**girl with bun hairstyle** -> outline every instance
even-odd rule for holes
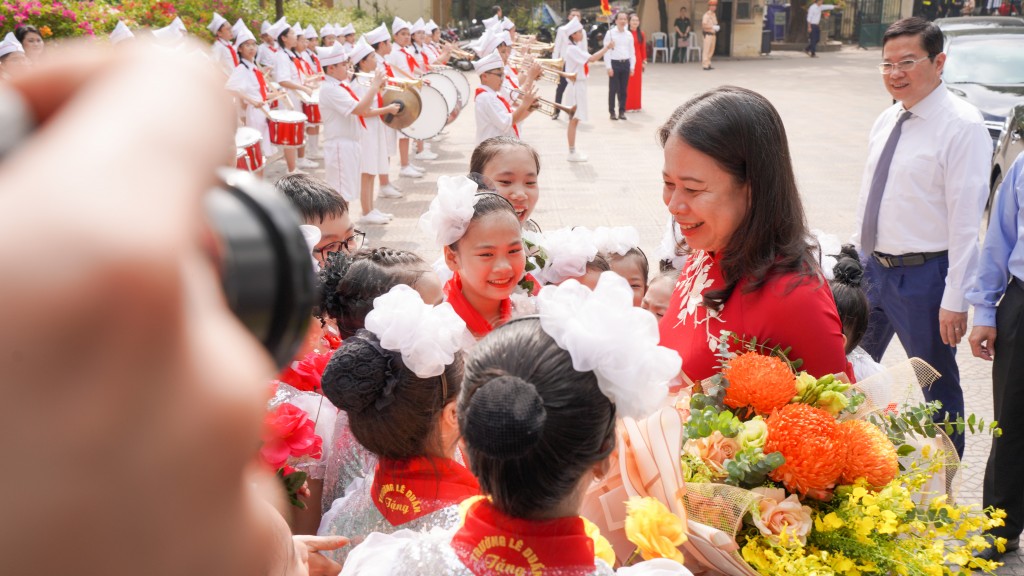
[[[370,478],[355,478],[342,497],[335,501],[321,521],[319,535],[345,535],[356,545],[370,532],[389,533],[401,528],[420,529],[433,527],[450,528],[458,521],[458,503],[479,493],[479,485],[471,473],[454,459],[459,433],[455,404],[461,389],[463,374],[462,348],[474,342],[464,323],[447,303],[436,306],[425,303],[411,287],[400,285],[374,300],[374,308],[366,315],[365,328],[346,340],[332,357],[321,379],[325,397],[346,414],[354,438],[379,459]],[[348,549],[331,552],[337,562],[344,562]]]
[[[446,300],[464,321],[473,335],[481,338],[511,318],[513,305],[510,297],[524,275],[526,262],[520,222],[512,205],[502,196],[492,193],[477,193],[478,184],[466,176],[452,177],[443,176],[438,179],[438,193],[420,220],[420,228],[433,237],[443,249],[445,263],[454,276],[443,287]]]
[[[829,283],[841,321],[847,358],[852,367],[857,382],[883,370],[882,366],[878,363],[859,345],[867,329],[870,311],[869,304],[866,293],[862,286],[864,269],[855,246],[843,245],[840,254],[835,255],[836,260]]]
[[[589,536],[585,522],[578,514],[586,487],[609,468],[608,456],[614,451],[616,416],[644,417],[657,408],[667,395],[667,382],[680,371],[680,359],[673,351],[658,346],[657,321],[647,312],[632,306],[632,293],[624,279],[610,272],[602,276],[593,292],[572,279],[559,286],[544,286],[538,297],[539,316],[515,319],[479,341],[467,360],[458,416],[470,464],[485,497],[464,503],[465,520],[454,529],[417,533],[405,530],[389,534],[372,534],[348,556],[342,574],[467,575],[527,574],[564,575],[614,574],[610,563],[594,556],[597,537]],[[691,574],[682,565],[660,558],[621,571],[625,574]]]

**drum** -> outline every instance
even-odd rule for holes
[[[408,126],[400,130],[402,134],[410,138],[418,140],[427,140],[437,135],[446,126],[450,112],[445,98],[439,90],[431,86],[424,85],[419,92],[422,107],[418,118]]]
[[[423,81],[441,92],[445,99],[449,110],[449,114],[446,124],[453,122],[458,116],[462,106],[457,88],[447,76],[434,72],[430,72],[422,76]]]
[[[302,111],[307,118],[307,124],[314,125],[319,125],[322,121],[319,103],[319,90],[315,90],[313,95],[308,97],[303,94],[302,99]]]
[[[236,132],[235,140],[236,148],[245,153],[244,166],[240,164],[237,167],[242,170],[253,172],[257,171],[263,167],[264,161],[261,145],[262,136],[258,130],[246,127],[240,127]]]
[[[289,110],[276,110],[271,112],[268,120],[270,139],[273,144],[281,146],[300,147],[305,144],[305,132],[306,116],[301,112]]]
[[[465,74],[456,69],[448,67],[439,67],[432,70],[449,78],[455,86],[459,95],[461,103],[461,107],[467,106],[470,101],[472,96],[470,83]]]
[[[236,148],[236,169],[244,171],[249,171],[248,157],[245,150],[240,148]]]

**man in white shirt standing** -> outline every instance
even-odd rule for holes
[[[633,76],[636,63],[634,40],[632,34],[627,28],[628,16],[625,11],[621,11],[616,14],[614,22],[615,26],[609,29],[604,38],[604,46],[614,42],[613,47],[605,53],[604,58],[609,78],[609,89],[608,106],[611,120],[626,120],[625,111],[627,92],[629,78]],[[617,118],[615,103],[618,97],[618,114]]]
[[[811,57],[816,57],[816,49],[817,45],[820,40],[820,22],[822,14],[822,8],[823,0],[815,0],[809,7],[807,11],[807,18],[809,41],[804,51]]]
[[[565,33],[568,22],[574,18],[581,19],[581,11],[577,8],[573,8],[568,12],[567,23],[557,28],[555,36],[552,54],[552,59],[562,59],[568,41],[567,34]],[[563,75],[560,79],[556,89],[555,102],[561,105],[564,92],[569,83]],[[556,109],[556,113],[551,118],[557,120],[560,114]],[[563,72],[566,66],[563,63]]]
[[[866,264],[865,281],[871,312],[862,347],[879,362],[895,333],[910,357],[918,357],[929,363],[941,376],[931,387],[923,390],[926,399],[943,404],[934,419],[941,421],[947,414],[952,420],[963,414],[964,402],[954,348],[966,332],[968,303],[965,297],[977,270],[979,225],[988,193],[988,175],[993,146],[978,109],[949,93],[941,78],[945,60],[942,32],[933,24],[921,18],[906,18],[891,25],[883,36],[882,62],[879,67],[886,88],[897,103],[882,112],[870,132],[868,159],[863,179],[853,240]],[[957,433],[950,438],[962,456],[964,436]]]

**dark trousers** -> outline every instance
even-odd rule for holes
[[[942,343],[938,316],[948,268],[948,256],[938,256],[918,266],[885,268],[869,255],[865,275],[870,312],[868,328],[861,345],[876,361],[880,361],[894,334],[898,336],[908,356],[921,358],[939,372],[940,377],[931,387],[923,389],[924,397],[930,402],[938,400],[943,405],[933,418],[941,422],[947,413],[953,419],[964,414],[964,400],[954,348]],[[963,434],[953,434],[950,438],[962,458],[964,448]]]
[[[820,40],[820,25],[816,25],[812,24],[809,36],[809,42],[805,48],[805,52],[809,52],[810,54],[815,55],[817,45]]]
[[[609,89],[608,104],[610,114],[615,114],[615,100],[618,96],[618,113],[624,116],[625,110],[630,70],[629,60],[613,60],[612,63],[613,76],[609,78]]]
[[[563,75],[560,79],[556,89],[555,98],[556,103],[562,104],[563,95],[568,83],[567,79]]]
[[[1024,485],[1021,481],[1024,476],[1024,288],[1016,281],[1011,281],[1002,300],[998,306],[996,324],[997,336],[995,340],[993,367],[993,389],[994,417],[1002,430],[1002,436],[993,439],[983,484],[983,506],[994,506],[1007,511],[1005,526],[993,529],[992,534],[1010,539],[1017,538],[1024,527]]]

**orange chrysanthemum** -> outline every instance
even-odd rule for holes
[[[898,455],[895,448],[883,431],[868,422],[859,420],[850,420],[839,425],[847,447],[846,463],[840,480],[842,484],[850,484],[862,477],[874,488],[881,488],[893,480],[899,472]]]
[[[774,356],[767,356],[753,352],[747,352],[732,359],[722,374],[729,382],[724,401],[727,406],[734,408],[751,406],[757,414],[766,415],[790,402],[796,394],[795,376],[787,365],[780,359]]]
[[[764,453],[781,452],[786,462],[769,475],[772,479],[783,484],[788,491],[823,499],[835,485],[844,469],[847,452],[843,434],[834,417],[824,410],[805,404],[789,404],[774,413],[766,420],[768,433]]]

